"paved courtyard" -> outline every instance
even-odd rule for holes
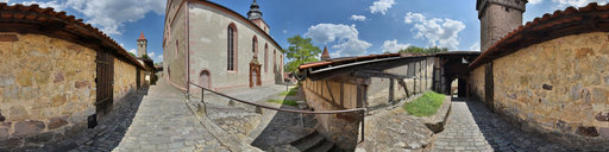
[[[506,152],[515,151],[519,152],[524,151],[545,151],[550,152],[571,151],[565,149],[558,144],[550,143],[546,140],[532,134],[528,134],[513,126],[488,109],[483,103],[475,101],[467,101],[460,99],[453,99],[451,114],[450,114],[444,131],[439,134],[431,150],[435,152],[446,151],[497,151]]]
[[[132,123],[121,142],[113,151],[208,151],[229,151],[225,147],[204,128],[184,103],[185,97],[180,91],[174,88],[162,80],[150,89],[149,95],[145,97],[138,110]]]

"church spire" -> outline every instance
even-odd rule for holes
[[[325,46],[321,56],[321,60],[324,61],[331,59],[330,58],[329,51],[328,53],[327,46]]]
[[[262,13],[259,8],[259,6],[256,2],[256,0],[253,0],[253,3],[251,4],[249,12],[247,13],[248,17],[248,19],[252,20],[257,19],[263,18],[262,17]]]

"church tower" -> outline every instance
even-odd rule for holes
[[[480,40],[481,47],[481,51],[486,51],[490,47],[496,42],[505,36],[519,26],[522,25],[522,14],[525,12],[527,0],[477,0],[476,8],[478,12],[478,17],[480,21],[481,29],[481,42]]]
[[[142,32],[137,40],[137,57],[143,57],[143,55],[147,55],[147,40],[144,35],[143,32]]]
[[[253,0],[253,3],[251,4],[250,9],[247,14],[250,21],[257,25],[257,26],[268,34],[270,33],[270,28],[262,18],[262,16],[263,16],[259,6],[256,1],[257,0]]]

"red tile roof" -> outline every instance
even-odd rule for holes
[[[536,18],[531,22],[526,23],[524,26],[520,26],[500,40],[484,52],[470,64],[470,69],[476,68],[493,60],[510,54],[523,48],[557,38],[571,35],[595,32],[609,32],[609,5],[600,6],[596,3],[591,3],[588,5],[577,9],[573,7],[569,7],[562,11],[558,10],[551,14],[546,14],[541,17]]]
[[[137,38],[138,42],[140,40],[146,40],[145,36],[144,35],[142,31],[141,33],[138,39]]]
[[[98,29],[88,24],[83,23],[83,19],[77,19],[71,15],[66,15],[66,12],[55,12],[53,8],[40,8],[39,5],[35,4],[28,6],[18,4],[10,6],[5,3],[0,3],[0,31],[5,32],[36,33],[63,39],[83,45],[88,47],[92,47],[99,51],[110,51],[117,54],[131,63],[142,68],[146,67],[138,62],[136,58],[131,56],[128,52],[112,39]]]

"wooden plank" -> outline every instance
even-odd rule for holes
[[[376,77],[384,78],[397,79],[404,79],[409,78],[408,76],[400,75],[396,74],[386,73],[382,71],[368,70],[357,70],[352,73],[353,76],[365,78]]]

